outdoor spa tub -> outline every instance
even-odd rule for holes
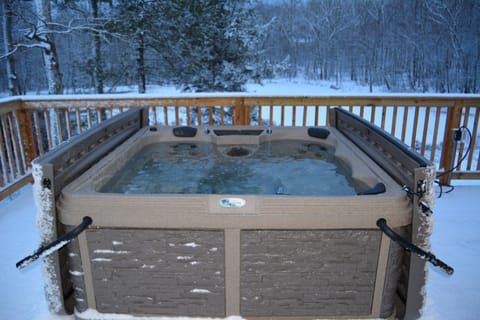
[[[337,108],[331,115],[331,126],[322,128],[238,127],[148,127],[142,110],[131,120],[132,115],[122,115],[122,119],[108,123],[81,142],[80,138],[63,147],[64,151],[37,161],[34,174],[40,191],[54,199],[55,207],[44,205],[43,216],[53,217],[55,234],[43,235],[46,240],[70,231],[86,217],[93,223],[58,254],[46,257],[47,287],[59,289],[47,291],[54,312],[71,312],[73,307],[78,319],[97,319],[109,314],[125,314],[149,317],[162,316],[221,317],[240,315],[245,318],[343,318],[416,317],[423,302],[424,262],[406,251],[379,230],[378,220],[386,221],[391,229],[422,246],[430,233],[428,215],[418,210],[417,198],[405,192],[409,187],[422,193],[422,204],[428,203],[433,170],[428,163],[362,120]]]

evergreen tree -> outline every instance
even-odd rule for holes
[[[121,33],[126,37],[135,51],[136,61],[136,73],[139,93],[146,93],[146,78],[147,68],[145,60],[145,54],[151,38],[156,31],[153,26],[155,21],[159,19],[159,14],[160,2],[148,0],[125,0],[118,3],[115,14],[112,16],[109,28],[113,31]]]
[[[256,65],[257,55],[256,46],[260,31],[258,25],[254,20],[253,10],[249,6],[249,2],[244,0],[180,0],[173,2],[167,1],[160,4],[162,17],[157,23],[158,35],[153,45],[156,50],[165,62],[166,76],[185,91],[205,92],[210,91],[242,91],[245,83],[250,79],[258,78]]]

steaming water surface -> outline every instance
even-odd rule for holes
[[[270,195],[274,194],[291,195],[356,195],[354,184],[346,174],[348,170],[336,160],[331,149],[319,144],[288,140],[268,142],[258,145],[246,145],[218,146],[206,143],[159,143],[146,146],[139,152],[99,190],[100,192],[134,194],[251,194]]]

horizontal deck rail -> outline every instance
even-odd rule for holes
[[[0,124],[2,136],[0,140],[0,199],[4,198],[23,185],[31,181],[31,161],[59,144],[115,115],[131,108],[141,106],[148,107],[150,125],[176,126],[181,125],[207,126],[220,125],[283,126],[318,126],[329,125],[328,112],[330,108],[339,107],[344,108],[379,126],[428,159],[435,162],[443,183],[449,183],[450,179],[480,179],[480,145],[478,128],[480,95],[450,95],[414,96],[410,95],[360,96],[268,96],[228,95],[212,96],[201,95],[174,97],[111,95],[93,96],[37,96],[0,99]],[[457,144],[452,138],[452,129],[461,127],[468,128],[472,136]],[[457,166],[461,158],[463,162]]]

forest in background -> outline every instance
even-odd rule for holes
[[[273,0],[266,1],[232,0],[51,0],[3,0],[0,8],[2,32],[0,36],[0,91],[11,94],[40,93],[101,93],[118,92],[120,87],[136,86],[141,94],[147,91],[147,85],[173,84],[185,91],[199,92],[214,91],[242,91],[247,82],[276,78],[299,78],[331,81],[333,87],[341,89],[343,81],[350,80],[370,87],[381,86],[393,92],[479,93],[480,88],[480,2],[473,0],[420,0],[414,1],[392,0]]]

